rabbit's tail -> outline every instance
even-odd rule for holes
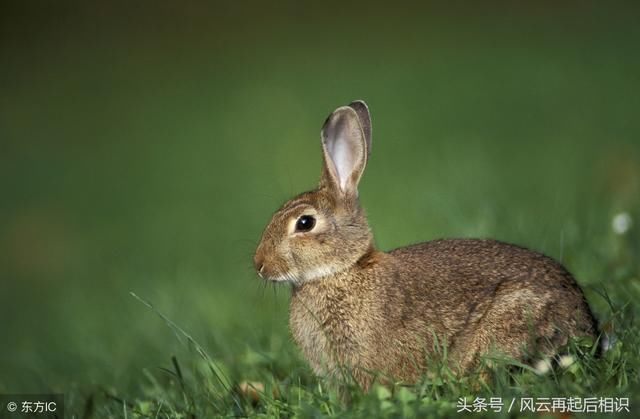
[[[614,334],[616,333],[611,333],[603,332],[602,337],[600,341],[600,353],[604,353],[608,351],[613,348],[618,340],[616,335]]]

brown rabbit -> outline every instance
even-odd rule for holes
[[[437,240],[383,252],[376,249],[364,211],[359,203],[357,187],[371,151],[371,118],[365,102],[357,101],[333,111],[323,126],[321,137],[324,165],[318,189],[300,195],[286,203],[274,214],[261,239],[254,260],[259,275],[266,280],[291,283],[290,327],[295,340],[317,374],[332,377],[346,367],[363,389],[368,390],[377,373],[408,383],[416,382],[424,372],[426,360],[436,344],[447,344],[448,363],[463,375],[477,365],[481,355],[494,351],[523,361],[535,351],[552,357],[571,336],[596,336],[596,323],[582,292],[571,274],[555,260],[527,249],[493,240],[465,239]]]

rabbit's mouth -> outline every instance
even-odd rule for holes
[[[286,264],[279,260],[271,258],[268,260],[264,257],[263,252],[260,251],[261,247],[259,247],[254,258],[254,265],[257,275],[262,279],[272,282],[293,281],[292,275],[288,274],[283,274],[282,272],[287,270]]]
[[[263,279],[272,282],[280,282],[291,283],[295,285],[311,281],[318,280],[322,278],[333,276],[341,271],[337,267],[329,265],[323,265],[311,269],[302,273],[290,271],[283,274],[267,275],[264,272],[258,271],[258,275]]]
[[[258,275],[263,279],[270,282],[279,283],[291,283],[295,284],[301,282],[299,277],[290,273],[273,275],[265,275],[258,271]]]

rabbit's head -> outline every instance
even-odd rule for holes
[[[372,236],[363,210],[359,205],[357,187],[367,162],[371,147],[371,119],[366,104],[360,100],[336,109],[327,119],[322,129],[321,138],[324,164],[318,189],[300,195],[285,203],[273,216],[263,234],[254,258],[255,268],[260,276],[271,281],[286,281],[297,283],[321,278],[344,270],[352,266],[364,255],[372,249]]]

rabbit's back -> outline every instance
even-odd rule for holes
[[[549,257],[526,248],[494,240],[470,239],[444,239],[422,243],[393,250],[389,253],[394,258],[394,267],[405,280],[411,281],[414,290],[425,290],[425,296],[441,298],[449,302],[459,301],[470,304],[488,300],[502,289],[507,288],[512,290],[525,289],[555,293],[571,300],[575,299],[582,300],[583,295],[574,278],[560,263]]]
[[[388,252],[394,257],[396,269],[402,273],[402,277],[418,282],[416,286],[430,291],[442,292],[447,299],[461,298],[467,301],[486,298],[497,291],[502,286],[509,285],[517,288],[556,289],[560,292],[572,294],[578,298],[582,298],[582,293],[572,275],[559,263],[553,259],[540,253],[518,246],[494,240],[472,239],[441,239],[400,248]]]

